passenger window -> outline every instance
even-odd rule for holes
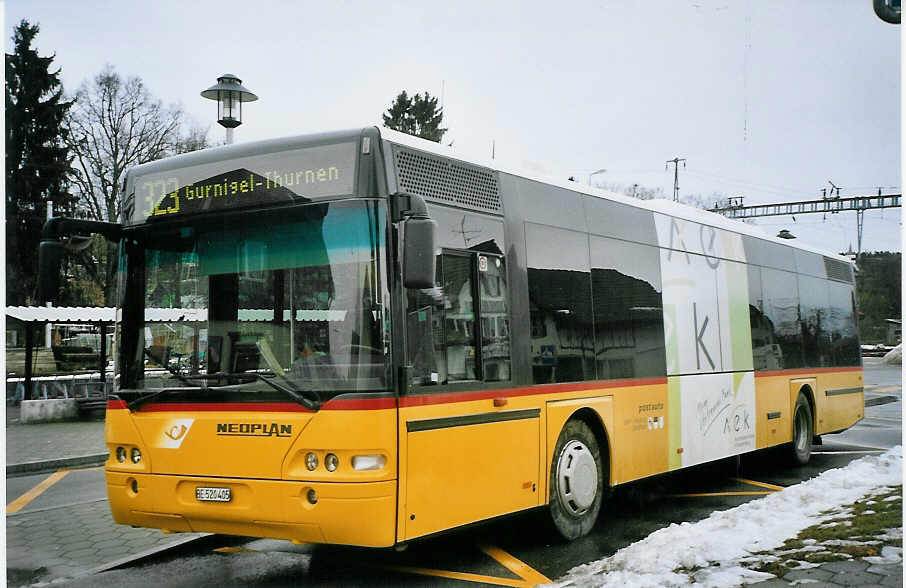
[[[436,286],[430,290],[408,290],[407,332],[408,359],[412,370],[410,383],[416,385],[437,385],[470,380],[499,381],[510,379],[510,347],[505,264],[501,256],[465,251],[445,251],[437,260]],[[480,304],[475,304],[476,285]]]
[[[481,352],[483,381],[502,381],[510,379],[510,354],[506,278],[504,258],[483,254],[477,254],[481,326]]]

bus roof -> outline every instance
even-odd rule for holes
[[[663,199],[641,200],[556,177],[535,174],[522,169],[501,165],[496,161],[462,155],[451,147],[383,127],[377,127],[381,137],[389,142],[530,180],[647,210],[762,239],[841,260],[853,264],[849,258],[838,253],[777,237],[766,232],[757,226],[730,219],[716,213]],[[149,173],[271,152],[277,152],[297,147],[358,139],[364,131],[376,127],[359,127],[352,129],[292,136],[214,147],[174,156],[140,165],[130,169],[127,175],[131,178]]]
[[[497,161],[460,155],[451,147],[383,127],[379,129],[383,138],[393,143],[494,170],[533,181],[539,182],[596,197],[640,208],[718,228],[775,242],[788,246],[837,259],[853,264],[849,258],[838,253],[815,247],[799,242],[794,243],[787,239],[781,239],[766,232],[757,226],[730,219],[716,213],[663,199],[645,200],[636,199],[613,192],[584,185],[580,183],[559,178],[534,174],[525,170],[501,165]]]

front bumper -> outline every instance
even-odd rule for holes
[[[396,481],[349,483],[335,483],[228,478],[212,478],[172,475],[122,473],[106,471],[106,479],[109,502],[114,520],[120,524],[162,529],[166,532],[201,532],[283,539],[295,542],[340,544],[379,547],[391,546],[395,543],[396,511]],[[230,487],[233,499],[229,503],[201,502],[195,499],[195,488],[200,486],[211,487]],[[310,488],[317,492],[317,504],[311,504],[307,498]]]

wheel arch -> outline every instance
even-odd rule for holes
[[[814,395],[814,392],[810,384],[806,383],[801,385],[797,395],[797,399],[792,400],[794,409],[798,398],[798,394],[802,394],[808,403],[812,414],[812,421],[811,423],[812,429],[811,433],[813,437],[816,433],[818,420],[817,415],[817,408]],[[795,418],[794,413],[791,417]]]
[[[602,398],[570,400],[548,403],[547,408],[547,443],[546,458],[542,465],[543,471],[549,474],[557,442],[566,424],[572,420],[578,420],[584,423],[592,432],[598,444],[602,458],[608,460],[604,467],[607,478],[605,486],[610,486],[614,477],[613,440],[611,436],[613,429],[613,400],[611,396]],[[549,492],[549,488],[545,488],[545,492]]]

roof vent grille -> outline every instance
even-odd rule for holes
[[[824,257],[824,263],[827,276],[830,279],[849,283],[853,283],[853,278],[851,265],[845,262],[827,257]]]
[[[403,191],[419,195],[429,201],[442,202],[476,210],[497,212],[501,211],[498,189],[498,180],[496,172],[466,164],[402,149],[395,149],[395,156],[399,188]]]

